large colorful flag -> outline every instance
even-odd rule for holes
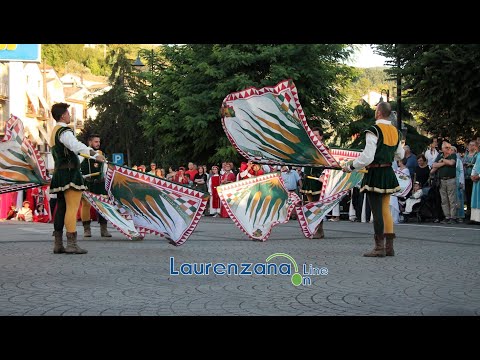
[[[108,164],[106,175],[106,189],[118,205],[127,209],[137,230],[141,233],[152,233],[166,237],[174,245],[179,246],[185,242],[196,227],[209,198],[208,194],[153,176],[124,167]]]
[[[266,87],[259,89],[253,87],[237,92],[229,94],[223,101],[222,108],[222,124],[228,138],[241,155],[255,162],[267,164],[281,164],[311,166],[340,166],[320,140],[317,139],[307,124],[305,115],[299,101],[296,87],[292,80],[285,80],[272,87]]]
[[[286,188],[279,172],[264,175],[219,186],[217,190],[223,205],[225,206],[229,215],[237,226],[251,238],[255,240],[266,241],[275,225],[288,222],[291,212],[294,211],[295,205],[300,202],[299,196],[293,192],[289,192]]]
[[[108,199],[108,196],[104,195],[98,195],[88,191],[84,191],[82,195],[97,211],[115,227],[126,236],[130,239],[139,239],[144,237],[137,231],[131,218],[128,214],[123,216],[114,202]]]
[[[28,139],[24,138],[24,130],[22,120],[12,114],[6,124],[5,135],[0,144],[0,193],[4,193],[33,187],[48,184],[50,179],[46,173],[46,169],[45,164],[38,151],[32,145]]]

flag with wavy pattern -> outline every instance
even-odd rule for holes
[[[5,135],[0,144],[0,193],[5,193],[33,187],[48,184],[50,179],[46,172],[46,167],[44,161],[37,150],[24,135],[24,128],[21,119],[12,115],[6,123]]]
[[[126,216],[121,214],[118,208],[112,201],[108,199],[108,196],[102,195],[98,195],[88,191],[84,191],[82,195],[96,210],[116,228],[127,237],[130,239],[139,239],[144,237],[137,230],[132,220],[130,215],[126,214]]]
[[[340,166],[324,145],[315,136],[307,124],[304,112],[299,102],[297,90],[292,80],[285,80],[272,87],[257,88],[253,87],[238,92],[232,93],[225,97],[221,108],[222,116],[222,124],[226,134],[232,144],[242,156],[257,163],[314,166]]]
[[[290,215],[295,208],[295,204],[300,202],[299,196],[293,192],[289,192],[286,188],[279,172],[264,175],[219,186],[217,190],[222,203],[226,208],[229,215],[236,225],[253,240],[266,241],[275,225],[288,222]]]
[[[208,194],[166,180],[124,167],[108,164],[105,177],[107,190],[117,204],[127,210],[137,230],[141,233],[153,233],[167,238],[171,244],[178,246],[185,242],[196,227],[209,198]]]

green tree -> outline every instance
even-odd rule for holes
[[[156,145],[156,158],[178,164],[193,160],[212,163],[230,159],[238,161],[238,155],[227,139],[221,125],[219,110],[223,99],[230,93],[252,86],[259,87],[274,85],[280,81],[289,78],[293,80],[299,91],[300,102],[312,126],[321,125],[322,119],[328,119],[334,126],[342,121],[343,102],[345,97],[341,91],[342,86],[351,78],[353,71],[351,67],[338,63],[350,56],[351,50],[348,46],[339,44],[317,45],[305,45],[287,44],[277,45],[255,44],[227,45],[211,44],[207,45],[196,44],[163,47],[164,59],[156,62],[158,70],[150,80],[150,87],[146,89],[146,97],[149,103],[142,124],[147,134],[156,134],[160,141]]]
[[[405,98],[411,101],[412,109],[423,114],[421,121],[423,128],[434,135],[449,137],[453,142],[467,140],[478,134],[480,126],[480,75],[479,67],[480,61],[480,44],[407,44],[387,45],[377,45],[377,51],[390,59],[393,66],[389,71],[393,76],[400,75],[403,82],[402,87]]]
[[[106,60],[112,64],[112,73],[109,79],[109,82],[112,88],[106,92],[92,99],[89,104],[96,107],[98,114],[95,120],[86,122],[86,127],[80,135],[81,138],[86,139],[92,132],[100,135],[102,139],[102,146],[107,154],[118,153],[126,153],[127,164],[130,166],[134,163],[138,164],[150,161],[145,144],[144,134],[139,126],[139,122],[141,118],[141,109],[135,102],[135,95],[139,90],[139,86],[137,78],[132,72],[131,60],[127,57],[125,51],[121,48],[111,51]]]

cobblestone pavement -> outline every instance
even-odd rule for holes
[[[52,225],[6,221],[0,222],[0,316],[29,315],[96,316],[219,315],[433,315],[480,315],[480,285],[479,274],[480,226],[464,225],[404,224],[396,225],[397,239],[395,243],[396,257],[366,258],[361,255],[373,247],[373,225],[346,221],[325,223],[326,240],[310,240],[303,237],[296,220],[275,227],[268,241],[263,243],[251,241],[228,219],[203,217],[195,231],[183,246],[173,247],[164,239],[148,235],[144,241],[130,241],[112,228],[113,239],[99,238],[99,224],[93,224],[93,238],[82,240],[83,228],[78,222],[79,244],[90,252],[85,255],[53,255]],[[302,274],[303,264],[327,268],[329,274],[307,276],[312,285],[293,286],[289,275],[170,275],[170,257],[174,258],[176,271],[185,263],[265,263],[268,256],[275,253],[286,253],[295,260]],[[273,263],[290,263],[286,258],[276,258]]]

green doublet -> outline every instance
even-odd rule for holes
[[[302,186],[301,193],[315,195],[320,194],[322,186],[322,182],[314,179],[309,179],[307,176],[317,177],[316,178],[320,177],[322,170],[321,168],[311,167],[304,167],[304,177],[302,180]]]
[[[100,172],[99,175],[89,177],[85,179],[85,183],[89,191],[95,194],[103,195],[107,195],[107,192],[105,188],[105,180],[103,176],[102,177],[102,172],[103,164],[96,161],[92,159],[85,159],[81,164],[81,171],[83,175]]]
[[[80,163],[77,155],[72,151],[66,148],[64,144],[60,142],[59,137],[65,131],[72,131],[71,128],[58,126],[54,130],[54,138],[53,145],[51,149],[53,158],[55,162],[54,172],[50,186],[50,193],[55,193],[62,192],[70,188],[77,190],[86,190],[87,188],[84,183],[84,180],[80,171]]]
[[[367,129],[366,132],[370,132],[378,137],[377,147],[372,164],[387,164],[393,162],[396,150],[400,141],[400,136],[398,130],[392,125],[381,124],[379,125],[374,125]],[[368,168],[368,172],[364,176],[361,185],[361,192],[365,191],[389,194],[395,193],[400,190],[400,187],[396,176],[392,167],[388,166],[386,167],[374,167]]]

